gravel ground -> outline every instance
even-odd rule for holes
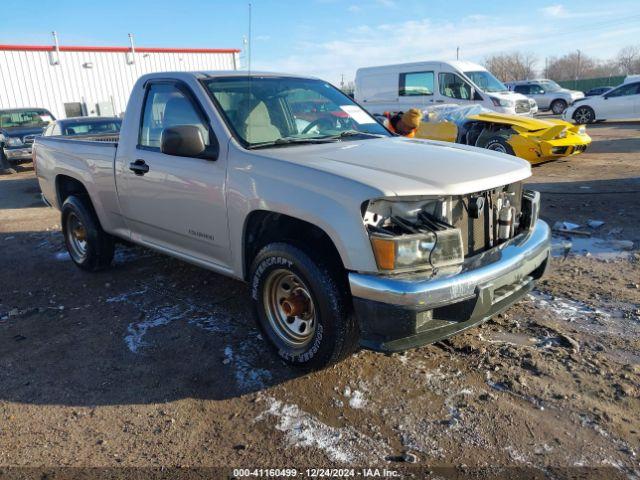
[[[75,268],[64,249],[57,212],[42,206],[32,170],[26,165],[15,175],[0,178],[0,467],[320,467],[371,466],[412,472],[418,478],[495,478],[519,472],[538,478],[564,478],[579,473],[586,478],[639,478],[640,435],[640,124],[623,123],[590,126],[594,144],[584,155],[534,167],[531,182],[544,193],[542,215],[548,222],[604,220],[598,229],[580,228],[592,236],[557,237],[551,272],[530,296],[486,324],[446,341],[389,357],[364,350],[332,369],[304,376],[271,357],[250,316],[248,290],[243,284],[137,247],[119,247],[112,270],[90,275]]]

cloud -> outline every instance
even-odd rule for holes
[[[549,17],[564,18],[568,17],[569,13],[566,9],[563,4],[556,4],[552,5],[539,9],[544,15]]]
[[[455,59],[457,45],[461,50],[461,58],[479,60],[491,53],[519,48],[537,38],[540,29],[533,24],[521,25],[497,21],[493,23],[481,22],[475,17],[468,17],[452,22],[437,22],[426,19],[384,24],[354,26],[324,42],[305,40],[295,43],[292,52],[287,56],[272,58],[262,64],[254,56],[255,68],[312,75],[337,83],[343,73],[347,79],[354,78],[356,69],[360,67],[436,59]]]

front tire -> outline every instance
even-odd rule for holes
[[[574,121],[578,124],[584,124],[593,123],[595,120],[595,113],[591,107],[585,106],[581,106],[574,111],[573,117]]]
[[[568,105],[566,101],[562,100],[555,100],[551,103],[550,107],[553,113],[559,115],[563,113],[566,109]]]
[[[314,370],[322,369],[343,359],[357,349],[359,339],[357,324],[349,306],[349,299],[336,276],[325,266],[313,260],[299,248],[285,243],[273,243],[264,247],[257,255],[251,267],[251,282],[253,306],[257,322],[269,343],[279,357],[289,364]]]
[[[79,268],[89,271],[96,271],[106,268],[110,265],[114,255],[114,242],[112,237],[103,230],[89,200],[84,197],[71,195],[64,202],[62,208],[62,229],[67,249],[72,260]]]
[[[507,142],[503,137],[498,136],[494,136],[489,139],[486,143],[484,147],[489,150],[511,155],[515,155],[513,148]]]

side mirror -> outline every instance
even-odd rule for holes
[[[165,154],[174,156],[193,157],[198,157],[213,160],[217,159],[218,153],[217,141],[210,147],[206,146],[200,129],[193,125],[178,125],[171,127],[162,130],[160,151]]]

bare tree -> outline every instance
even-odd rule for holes
[[[496,77],[502,81],[511,81],[527,79],[535,77],[536,71],[537,58],[533,53],[512,52],[510,53],[501,53],[489,56],[485,59],[484,64],[487,69],[493,73]]]
[[[628,46],[621,49],[617,55],[616,60],[622,74],[628,75],[629,74],[640,73],[640,45],[638,46]]]

